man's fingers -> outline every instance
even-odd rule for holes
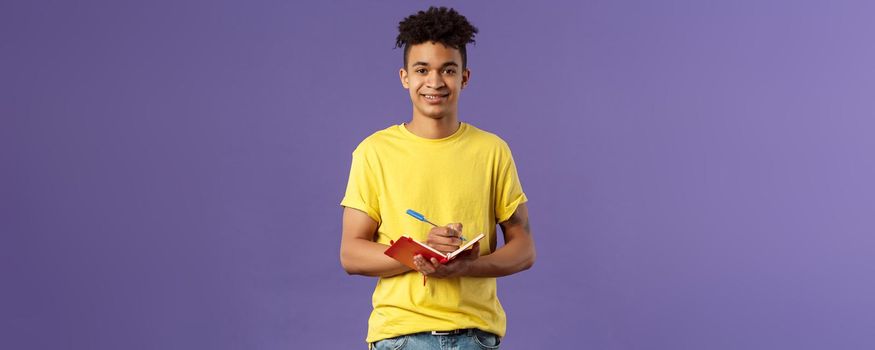
[[[463,228],[461,223],[451,223],[446,226],[455,232],[456,234],[460,235],[462,231]]]
[[[430,235],[425,243],[433,247],[440,246],[455,246],[454,250],[458,248],[462,243],[461,239],[457,237],[448,237],[436,235]]]
[[[430,233],[436,235],[446,237],[460,237],[462,233],[462,223],[451,223],[444,227],[435,227],[430,230]]]
[[[437,228],[432,228],[429,232],[431,236],[443,237],[445,238],[458,237],[459,233],[455,231],[448,227],[435,227]]]
[[[431,258],[427,259],[421,255],[415,255],[414,258],[414,264],[416,267],[418,272],[422,273],[423,275],[436,277],[440,278],[445,277],[448,272],[446,265],[440,264],[439,260],[435,258]]]
[[[448,239],[446,240],[440,240],[442,241],[434,240],[430,240],[426,243],[430,246],[440,251],[447,251],[452,252],[459,248],[461,244],[461,240],[457,239],[450,240]]]
[[[426,243],[430,246],[443,253],[449,253],[455,251],[464,243],[460,238],[461,232],[456,230],[462,227],[460,223],[453,223],[443,227],[436,227],[431,229]]]
[[[449,227],[445,227],[435,228],[432,232],[435,234],[439,236],[446,237],[458,237],[460,236],[460,232],[448,226]]]
[[[414,256],[414,265],[416,265],[418,271],[422,273],[427,275],[435,272],[434,266],[424,259],[421,255]]]

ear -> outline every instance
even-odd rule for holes
[[[401,81],[402,85],[405,89],[409,89],[408,75],[407,71],[403,68],[402,67],[399,71],[399,77]]]
[[[470,78],[470,73],[471,73],[470,69],[468,69],[466,68],[462,75],[462,89],[463,89],[468,85]]]

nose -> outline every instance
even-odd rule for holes
[[[438,89],[444,87],[445,83],[439,71],[435,70],[430,72],[426,78],[426,84],[428,88],[434,89]]]

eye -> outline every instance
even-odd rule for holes
[[[445,71],[445,75],[446,74],[452,75],[456,73],[456,70],[454,69],[446,69]]]
[[[428,71],[425,70],[427,69],[421,68],[418,69],[414,71],[420,74],[424,74]]]

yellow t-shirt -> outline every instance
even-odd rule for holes
[[[406,215],[406,209],[412,209],[424,214],[430,221],[440,225],[456,222],[463,223],[463,236],[471,237],[483,232],[486,236],[481,242],[481,255],[487,255],[496,249],[496,224],[507,220],[521,203],[526,202],[509,146],[497,136],[462,122],[460,127],[453,135],[440,139],[428,139],[411,134],[403,124],[395,125],[375,133],[363,140],[354,151],[347,189],[340,205],[364,211],[379,224],[376,242],[387,245],[404,234],[424,242],[431,226]],[[411,271],[403,274],[378,280],[373,296],[373,310],[370,316],[367,342],[424,331],[476,328],[504,336],[506,328],[506,316],[496,294],[496,279],[471,277],[432,279],[424,286],[422,276],[417,272]]]

